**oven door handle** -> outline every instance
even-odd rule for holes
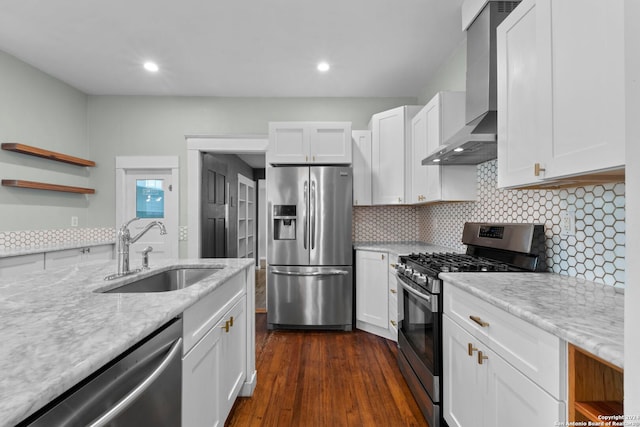
[[[426,301],[430,306],[432,302],[432,298],[431,295],[424,294],[419,292],[401,280],[400,279],[400,283],[403,288],[404,289],[418,298],[419,298]]]

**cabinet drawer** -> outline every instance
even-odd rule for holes
[[[559,338],[537,327],[454,286],[448,286],[444,285],[444,312],[461,326],[484,344],[488,346],[516,368],[551,394],[558,399],[564,399],[564,389],[561,378],[565,378],[564,371],[566,356],[566,351]]]
[[[183,354],[186,354],[219,320],[225,312],[229,310],[246,292],[244,278],[247,270],[243,271],[231,278],[217,289],[206,296],[185,311],[183,316],[184,340],[184,347]]]

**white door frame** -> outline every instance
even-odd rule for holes
[[[116,187],[115,216],[116,230],[127,220],[125,212],[126,200],[126,175],[128,170],[170,170],[171,172],[173,191],[176,191],[176,199],[178,202],[168,208],[173,210],[172,214],[175,215],[178,235],[180,226],[179,215],[179,156],[116,156],[115,160],[116,166]],[[179,236],[177,235],[169,240],[172,255],[177,258],[179,257]]]
[[[266,153],[268,142],[267,135],[222,135],[220,136],[186,136],[187,150],[187,210],[188,228],[187,257],[192,258],[200,258],[201,250],[201,236],[200,232],[201,216],[201,153],[235,154]]]

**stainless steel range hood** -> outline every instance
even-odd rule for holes
[[[497,87],[496,28],[502,21],[517,5],[520,1],[489,1],[467,30],[467,62],[466,85],[466,121],[467,125],[458,131],[441,146],[422,161],[422,165],[470,165],[482,163],[497,158]]]

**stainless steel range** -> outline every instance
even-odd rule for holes
[[[438,275],[442,272],[520,272],[545,271],[545,240],[543,224],[465,223],[461,242],[467,245],[466,253],[422,253],[400,256],[396,265],[402,295],[399,300],[398,364],[407,382],[430,427],[444,425],[442,418],[442,283]]]

